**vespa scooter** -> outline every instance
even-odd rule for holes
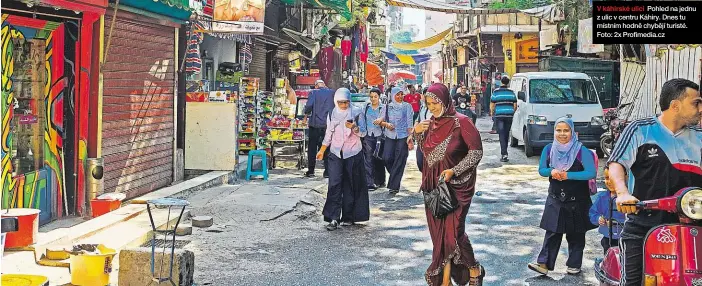
[[[698,226],[702,220],[702,188],[696,187],[688,187],[680,190],[672,196],[655,200],[642,201],[636,204],[639,209],[646,210],[659,210],[678,214],[681,223],[660,225],[650,230],[644,239],[643,260],[643,285],[647,286],[658,285],[677,285],[702,286],[702,243],[702,227]],[[596,276],[602,285],[620,285],[622,264],[619,247],[611,247],[603,259],[596,259],[594,267]]]

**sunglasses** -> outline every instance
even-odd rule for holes
[[[337,101],[338,104],[349,104],[349,101]]]

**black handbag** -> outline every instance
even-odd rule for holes
[[[373,157],[374,157],[379,160],[383,160],[383,153],[385,142],[384,128],[381,127],[381,135],[376,138],[376,145],[374,150],[373,151]],[[385,111],[385,122],[389,121],[388,120],[388,107],[386,104]],[[365,116],[367,112],[368,104],[366,108],[366,113],[364,113],[364,117]],[[368,124],[368,122],[366,119],[366,124]]]
[[[452,212],[458,208],[458,201],[453,190],[450,189],[443,176],[439,178],[439,183],[437,187],[429,192],[423,192],[426,207],[430,209],[433,216],[436,218],[442,219]]]

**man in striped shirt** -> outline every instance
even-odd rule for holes
[[[494,91],[491,97],[491,112],[495,119],[500,142],[501,152],[502,157],[500,162],[508,162],[508,156],[507,149],[509,137],[509,133],[511,128],[513,117],[517,107],[517,98],[514,92],[508,88],[510,80],[506,75],[501,80],[501,86]]]

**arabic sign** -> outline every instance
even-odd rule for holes
[[[217,32],[232,32],[252,34],[264,34],[265,1],[261,0],[215,0],[213,30]]]
[[[384,25],[371,25],[369,30],[370,42],[370,47],[373,48],[384,48],[387,46],[386,37],[386,26]]]
[[[538,38],[517,42],[516,45],[517,50],[516,57],[516,63],[538,63],[538,52],[539,42]]]
[[[578,26],[578,42],[577,51],[580,53],[593,53],[604,52],[604,45],[600,44],[593,44],[593,27],[592,18],[587,18],[589,19],[580,20]]]

